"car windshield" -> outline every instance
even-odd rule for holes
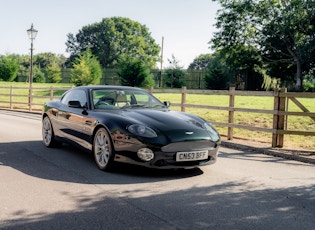
[[[92,90],[92,97],[95,110],[96,109],[108,109],[131,108],[163,108],[166,106],[156,98],[150,94],[144,91],[137,90],[103,89]]]

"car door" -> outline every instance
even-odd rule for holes
[[[69,92],[66,96],[62,98],[61,103],[62,104],[59,110],[58,123],[63,136],[68,139],[80,145],[82,145],[83,140],[82,136],[84,111],[83,106],[86,106],[87,102],[87,96],[84,90],[76,89]],[[80,101],[81,108],[72,107],[68,106],[70,101]]]

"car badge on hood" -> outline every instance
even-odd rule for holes
[[[195,132],[190,131],[186,131],[185,134],[190,135],[191,135]]]

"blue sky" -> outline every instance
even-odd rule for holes
[[[163,35],[164,37],[164,59],[163,68],[168,65],[167,59],[171,58],[172,53],[182,66],[187,67],[199,54],[210,53],[209,42],[215,29],[214,25],[216,13],[218,9],[218,5],[210,0],[161,0],[157,1],[153,0],[114,0],[110,1],[106,0],[55,0],[51,1],[43,0],[11,0],[1,4],[0,13],[0,26],[1,30],[0,47],[0,54],[29,54],[30,50],[30,42],[26,32],[33,22],[34,28],[39,31],[34,42],[34,53],[50,52],[58,54],[70,55],[66,51],[67,34],[70,33],[76,34],[82,27],[100,21],[104,18],[116,16],[126,17],[139,22],[147,26],[157,44],[161,45]]]

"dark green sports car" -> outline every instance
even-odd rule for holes
[[[60,100],[50,101],[44,104],[42,119],[42,130],[43,142],[48,148],[67,142],[92,151],[98,168],[102,170],[110,170],[116,161],[156,168],[190,168],[214,163],[217,157],[220,141],[220,136],[213,126],[202,118],[186,113],[169,110],[169,102],[161,102],[146,91],[138,88],[118,86],[84,86],[71,89],[63,94]]]

